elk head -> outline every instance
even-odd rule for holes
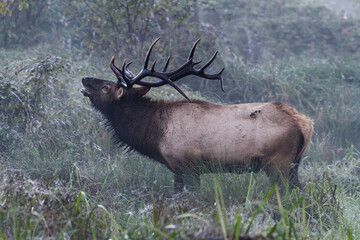
[[[198,69],[193,68],[202,62],[193,62],[193,57],[196,47],[200,40],[199,38],[194,44],[185,63],[175,70],[168,72],[167,71],[171,57],[168,58],[162,71],[156,71],[155,67],[157,60],[154,61],[150,69],[148,68],[151,51],[160,38],[157,38],[152,44],[148,50],[142,70],[135,76],[129,69],[130,63],[123,62],[122,69],[121,69],[114,65],[115,57],[112,57],[110,66],[117,78],[117,83],[111,81],[98,79],[89,77],[84,77],[82,81],[84,88],[80,90],[84,96],[89,97],[94,106],[105,114],[110,107],[117,102],[120,102],[128,97],[142,97],[149,91],[151,87],[159,87],[168,84],[173,87],[188,100],[191,101],[180,88],[174,82],[188,75],[193,75],[212,80],[219,80],[221,88],[223,91],[223,81],[221,75],[224,69],[224,68],[216,74],[209,74],[205,73],[206,68],[214,61],[217,55],[217,51],[205,65]],[[146,77],[153,77],[161,80],[155,82],[147,81],[142,81]],[[134,84],[141,86],[140,88],[133,88]]]

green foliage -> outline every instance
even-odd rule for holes
[[[111,55],[117,55],[122,57],[130,55],[141,58],[144,50],[144,44],[160,36],[165,36],[169,33],[179,31],[180,23],[184,24],[193,14],[193,5],[197,4],[188,0],[174,1],[142,1],[138,0],[122,1],[110,1],[94,0],[92,1],[69,1],[68,11],[72,17],[74,21],[80,21],[83,30],[77,32],[77,37],[87,50],[87,52],[95,52],[100,55],[103,54],[107,57]]]
[[[286,58],[304,53],[323,56],[330,54],[341,52],[355,52],[360,47],[359,34],[359,21],[354,19],[344,19],[323,6],[316,6],[308,4],[302,4],[301,1],[280,0],[270,1],[263,0],[247,1],[246,0],[238,1],[225,0],[223,1],[218,1],[211,6],[210,10],[204,15],[205,21],[210,22],[212,29],[216,29],[217,33],[226,37],[220,42],[238,56],[241,55],[243,61],[253,63],[262,62],[265,60],[272,60]]]
[[[0,111],[1,109],[0,119],[3,124],[0,130],[0,136],[4,137],[0,144],[0,149],[6,148],[10,145],[11,141],[17,141],[16,135],[30,133],[35,134],[43,124],[48,122],[46,121],[39,122],[39,119],[45,118],[46,112],[51,104],[61,108],[61,102],[58,101],[59,98],[65,98],[66,94],[63,89],[67,81],[58,82],[56,75],[70,67],[64,63],[61,58],[53,56],[48,56],[28,63],[25,66],[21,64],[16,66],[14,64],[4,68],[0,77]]]
[[[12,0],[10,1],[6,1],[0,5],[0,22],[0,47],[5,48],[17,46],[22,44],[22,47],[30,45],[38,42],[42,39],[46,38],[45,32],[50,32],[54,18],[49,19],[47,14],[48,10],[48,1],[46,0],[37,1],[29,0]]]
[[[29,6],[29,0],[18,0],[20,1],[14,0],[8,0],[10,1],[5,1],[1,3],[0,4],[0,14],[12,16],[14,12],[23,10],[23,8],[28,8]]]
[[[301,1],[279,0],[269,2],[264,0],[247,1],[243,0],[234,2],[230,0],[214,1],[203,1],[195,2],[190,0],[172,1],[144,1],[134,0],[118,2],[97,0],[87,1],[72,1],[58,2],[25,0],[17,1],[5,1],[0,6],[1,13],[0,36],[3,40],[0,47],[10,47],[19,44],[28,45],[46,39],[60,43],[65,47],[82,46],[85,54],[94,54],[108,58],[113,54],[125,59],[131,56],[136,60],[142,59],[143,53],[149,42],[158,37],[162,37],[167,47],[160,52],[175,52],[184,51],[186,45],[200,35],[206,39],[206,46],[207,52],[217,39],[232,52],[239,56],[246,62],[255,63],[302,54],[320,55],[324,56],[335,53],[354,53],[360,48],[360,41],[359,20],[338,16],[324,6],[305,4]]]

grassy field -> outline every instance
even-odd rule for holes
[[[23,51],[0,51],[0,58],[0,202],[0,239],[225,239],[360,239],[360,153],[359,149],[360,115],[360,64],[356,55],[341,58],[325,59],[315,58],[265,64],[250,67],[236,62],[229,57],[223,59],[226,68],[225,85],[229,91],[217,97],[187,90],[188,96],[226,102],[285,101],[313,118],[315,122],[315,132],[311,143],[304,155],[299,169],[300,181],[305,185],[303,190],[272,186],[263,172],[256,174],[207,174],[201,176],[201,187],[195,191],[173,194],[173,174],[163,166],[135,153],[126,153],[112,143],[110,133],[106,131],[106,123],[100,114],[92,109],[89,102],[78,91],[81,77],[85,75],[114,79],[107,66],[77,57],[76,53],[56,52],[49,45]],[[174,90],[167,87],[149,92],[153,98],[181,98]],[[213,88],[206,85],[204,89]]]

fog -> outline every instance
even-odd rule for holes
[[[130,0],[113,1],[98,0],[14,0],[0,1],[0,239],[295,239],[360,239],[360,117],[360,2],[356,0]],[[184,174],[186,185],[182,192],[174,193],[175,174],[163,164],[123,146],[113,139],[108,122],[89,99],[90,89],[83,89],[82,79],[86,76],[114,82],[102,87],[90,87],[99,97],[97,106],[116,107],[116,116],[121,116],[116,133],[127,130],[129,139],[140,139],[138,146],[144,144],[144,151],[159,151],[170,125],[176,123],[188,130],[172,138],[172,150],[189,149],[194,155],[184,152],[172,162],[176,169],[181,162],[204,161],[201,149],[208,153],[224,146],[223,156],[234,156],[234,149],[243,145],[257,148],[256,143],[271,139],[263,145],[268,158],[262,155],[251,157],[240,164],[238,160],[224,165],[228,159],[219,157],[219,167],[195,169],[196,174]],[[267,124],[274,120],[264,117],[266,112],[248,106],[276,106],[272,116],[284,116],[295,109],[314,121],[314,131],[302,158],[290,163],[292,173],[298,169],[300,183],[294,189],[286,183],[296,175],[283,173],[275,184],[273,175],[264,172],[276,157],[276,149],[302,142],[273,140],[271,126],[283,127],[298,136],[295,120],[285,124]],[[152,51],[148,65],[160,72],[171,55],[167,74],[189,61],[189,51],[197,39],[201,39],[193,56],[194,68],[198,70],[218,51],[216,58],[206,70],[206,74],[216,74],[223,68],[224,93],[219,82],[194,76],[177,79],[176,84],[189,98],[198,100],[190,102],[169,84],[139,89],[126,87],[117,71],[128,68],[136,75],[144,65],[144,59],[150,45],[156,38],[161,38]],[[189,143],[190,135],[199,131],[192,122],[199,123],[206,132],[197,141],[212,143],[198,148]],[[239,103],[244,112],[229,111],[219,117],[212,110]],[[235,126],[232,141],[219,130],[227,124]],[[187,109],[171,122],[173,108],[164,105]],[[251,132],[243,122],[252,122],[259,128]],[[215,127],[202,119],[205,114],[210,114]],[[121,108],[123,101],[132,101],[132,108]],[[144,121],[150,116],[159,116],[159,121]],[[252,135],[253,142],[246,142],[245,133]],[[112,58],[119,69],[110,68]],[[129,110],[138,120],[129,119]],[[160,154],[152,154],[162,160],[166,158]],[[241,119],[235,125],[230,118]],[[286,104],[293,108],[279,109]],[[149,77],[145,81],[160,81]],[[205,136],[213,141],[203,141]],[[265,146],[275,146],[273,151]]]
[[[312,3],[320,5],[324,5],[339,15],[341,15],[345,17],[350,17],[348,16],[354,17],[358,17],[360,13],[360,4],[358,1],[354,0],[311,0]]]

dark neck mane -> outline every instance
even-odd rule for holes
[[[109,126],[113,129],[115,140],[123,146],[127,147],[131,150],[135,150],[140,153],[162,162],[162,158],[159,152],[159,143],[162,138],[164,133],[165,119],[162,120],[160,117],[166,103],[162,101],[151,100],[145,97],[133,97],[135,98],[122,100],[119,102],[114,102],[107,113],[103,113],[109,121]]]

